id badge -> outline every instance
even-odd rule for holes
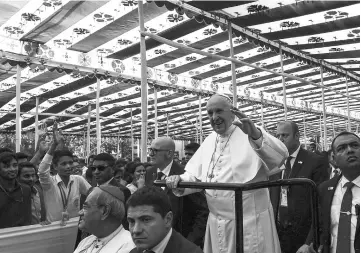
[[[282,187],[281,190],[281,206],[286,207],[288,206],[287,198],[288,194],[288,188],[284,187]]]
[[[60,224],[61,226],[65,226],[67,223],[68,220],[69,222],[69,213],[67,211],[63,211],[65,212],[62,212],[62,219]]]

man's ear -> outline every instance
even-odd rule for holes
[[[170,211],[165,215],[164,219],[166,223],[166,227],[172,227],[173,219],[173,215],[172,211]]]
[[[300,133],[298,132],[296,132],[295,136],[298,141],[300,137]]]
[[[101,220],[105,220],[108,216],[109,218],[110,212],[111,214],[111,209],[110,205],[105,205],[101,207],[102,211]]]

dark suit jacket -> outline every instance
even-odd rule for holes
[[[289,232],[286,233],[291,236],[297,235],[301,242],[305,240],[311,226],[311,216],[310,187],[300,185],[302,186],[293,186],[289,187],[288,200],[288,212],[290,220],[289,221],[292,225]],[[322,157],[311,152],[305,150],[301,148],[296,158],[291,171],[290,178],[305,178],[313,180],[317,185],[328,179],[327,169],[328,165]],[[275,216],[276,221],[279,207],[280,195],[280,187],[272,187],[270,190],[270,194]],[[281,173],[279,173],[270,177],[270,181],[276,180],[281,178]]]
[[[172,234],[168,243],[164,251],[164,253],[203,253],[203,251],[197,246],[191,242],[190,242],[186,239],[180,234],[173,229]],[[134,248],[134,249],[129,252],[132,253],[143,253],[143,250],[140,250],[136,248]]]
[[[330,232],[331,222],[331,208],[334,195],[337,186],[340,179],[341,179],[342,175],[337,176],[339,177],[335,177],[321,184],[318,188],[318,197],[319,219],[319,225],[320,245],[323,245],[323,253],[330,253],[331,235],[330,237],[331,231]],[[313,240],[313,230],[311,230],[307,237],[306,244],[310,245]],[[356,248],[356,239],[355,242],[355,252],[358,253],[360,252],[360,248]],[[358,225],[359,228],[359,222]]]
[[[182,197],[178,197],[174,195],[171,189],[166,188],[165,190],[170,200],[174,217],[173,220],[173,228],[180,232],[183,236],[187,237],[188,234],[193,231],[195,233],[199,234],[200,239],[204,236],[206,228],[207,220],[209,211],[207,205],[206,199],[204,193],[196,193]],[[146,185],[153,185],[153,183],[156,178],[157,172],[157,168],[153,167],[147,170],[146,177]],[[184,166],[181,165],[174,161],[170,170],[169,176],[174,175],[180,175],[184,173]],[[195,242],[198,244],[204,244],[201,242]]]
[[[172,210],[173,214],[173,228],[180,232],[182,231],[182,219],[181,221],[183,206],[183,198],[185,197],[178,197],[174,195],[172,190],[168,188],[165,188],[166,193],[168,196],[171,203]],[[153,167],[146,172],[146,183],[144,184],[151,186],[156,178],[157,172],[157,168]],[[184,173],[184,167],[173,161],[173,163],[169,173],[169,176],[174,175],[180,175]]]

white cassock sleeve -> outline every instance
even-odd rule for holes
[[[204,145],[201,145],[196,152],[188,162],[185,168],[185,170],[184,174],[180,175],[181,181],[192,182],[201,182],[202,172],[202,161],[201,157],[202,151],[202,146]],[[182,193],[181,193],[176,189],[173,190],[174,195],[178,196],[178,197],[186,195],[193,193],[202,191],[202,189],[194,189],[186,188],[184,192]],[[189,168],[193,168],[190,170],[195,174],[191,174],[188,172]]]
[[[257,140],[253,140],[253,139],[249,137],[249,141],[251,146],[262,161],[266,166],[268,170],[269,175],[275,174],[281,171],[280,169],[289,155],[286,146],[279,140],[270,134],[265,131],[264,129],[259,127],[262,133],[262,137]]]

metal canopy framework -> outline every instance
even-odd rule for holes
[[[349,127],[352,132],[359,129],[359,103],[360,34],[359,1],[254,1],[208,2],[206,6],[200,2],[151,2],[143,1],[144,33],[151,36],[144,37],[143,47],[145,52],[148,89],[141,78],[141,41],[139,26],[138,1],[100,1],[33,0],[21,2],[0,1],[0,23],[0,131],[14,131],[21,123],[22,131],[34,131],[37,115],[41,125],[53,115],[57,115],[60,127],[65,133],[84,134],[84,124],[90,123],[89,133],[99,136],[114,135],[140,137],[143,124],[143,136],[146,132],[149,138],[168,134],[179,139],[203,139],[211,130],[205,107],[207,99],[215,92],[225,93],[232,97],[237,92],[237,106],[255,121],[271,132],[275,131],[276,123],[284,119],[286,107],[288,118],[298,123],[302,132],[309,138],[324,135],[320,133],[320,115],[328,137]],[[16,125],[16,110],[17,100],[21,112]],[[141,92],[147,95],[147,103],[142,103]],[[200,50],[205,53],[186,50],[179,46]],[[20,87],[18,99],[16,95],[16,87]],[[166,45],[156,35],[167,40]],[[233,62],[226,61],[233,54]],[[95,120],[98,110],[100,119]],[[99,95],[97,108],[97,90]]]

